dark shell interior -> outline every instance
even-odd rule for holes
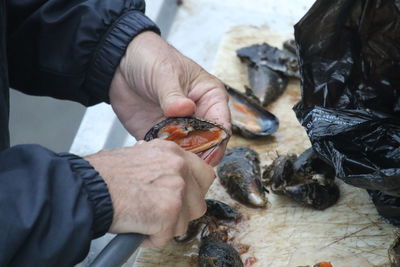
[[[200,153],[218,145],[229,138],[228,131],[218,124],[205,119],[194,117],[172,117],[174,118],[169,118],[157,124],[145,134],[144,140],[149,141],[156,138],[172,141],[176,143],[183,148],[194,153]]]
[[[232,118],[232,126],[233,132],[241,135],[244,137],[251,138],[271,135],[278,129],[279,125],[279,121],[277,117],[268,111],[258,103],[252,98],[226,85],[226,88],[229,95],[229,107],[231,112]]]

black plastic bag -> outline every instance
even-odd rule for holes
[[[305,128],[316,152],[335,168],[337,177],[352,185],[363,188],[382,191],[396,197],[400,197],[400,0],[318,0],[304,17],[295,26],[295,36],[300,63],[302,90],[302,99],[294,108],[299,121]]]

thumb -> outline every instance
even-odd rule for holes
[[[163,112],[166,117],[176,117],[191,116],[195,113],[196,109],[196,105],[193,100],[192,100],[187,97],[180,91],[176,91],[178,90],[168,93],[161,97],[161,101],[160,102]]]

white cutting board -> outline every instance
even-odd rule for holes
[[[238,225],[239,232],[235,241],[250,245],[248,253],[242,255],[243,262],[247,257],[257,257],[257,262],[252,266],[271,266],[275,267],[288,266],[312,265],[321,261],[330,261],[334,267],[355,267],[388,266],[387,249],[392,241],[396,228],[382,221],[376,211],[365,190],[349,186],[339,181],[341,192],[341,196],[337,204],[323,211],[317,211],[304,207],[289,200],[284,197],[268,194],[270,205],[264,210],[246,208],[230,198],[216,179],[209,192],[208,198],[215,198],[237,207],[248,219]],[[299,124],[291,108],[300,98],[299,81],[292,80],[284,95],[267,108],[280,119],[280,129],[271,137],[255,140],[248,140],[235,136],[230,139],[229,146],[246,145],[260,153],[262,164],[270,164],[276,155],[291,152],[299,154],[310,146],[304,130]],[[244,84],[248,84],[246,67],[236,57],[235,50],[239,48],[257,43],[267,42],[278,47],[290,36],[283,36],[266,28],[247,26],[237,26],[227,32],[220,46],[213,68],[214,74],[226,83],[242,91]],[[172,244],[160,249],[140,249],[134,266],[197,266],[197,260],[198,240],[184,245],[178,244]]]

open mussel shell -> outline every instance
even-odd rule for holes
[[[202,118],[194,117],[170,117],[152,127],[147,133],[144,138],[144,140],[149,141],[156,138],[175,142],[177,144],[183,148],[194,153],[200,153],[219,145],[230,137],[228,131],[222,126],[214,122]]]
[[[246,95],[227,85],[225,85],[227,91],[229,96],[229,107],[231,112],[232,118],[232,128],[233,132],[247,138],[252,138],[259,137],[268,136],[274,133],[278,129],[279,125],[279,121],[277,117],[268,111],[264,108],[255,100],[250,96],[246,96]]]

